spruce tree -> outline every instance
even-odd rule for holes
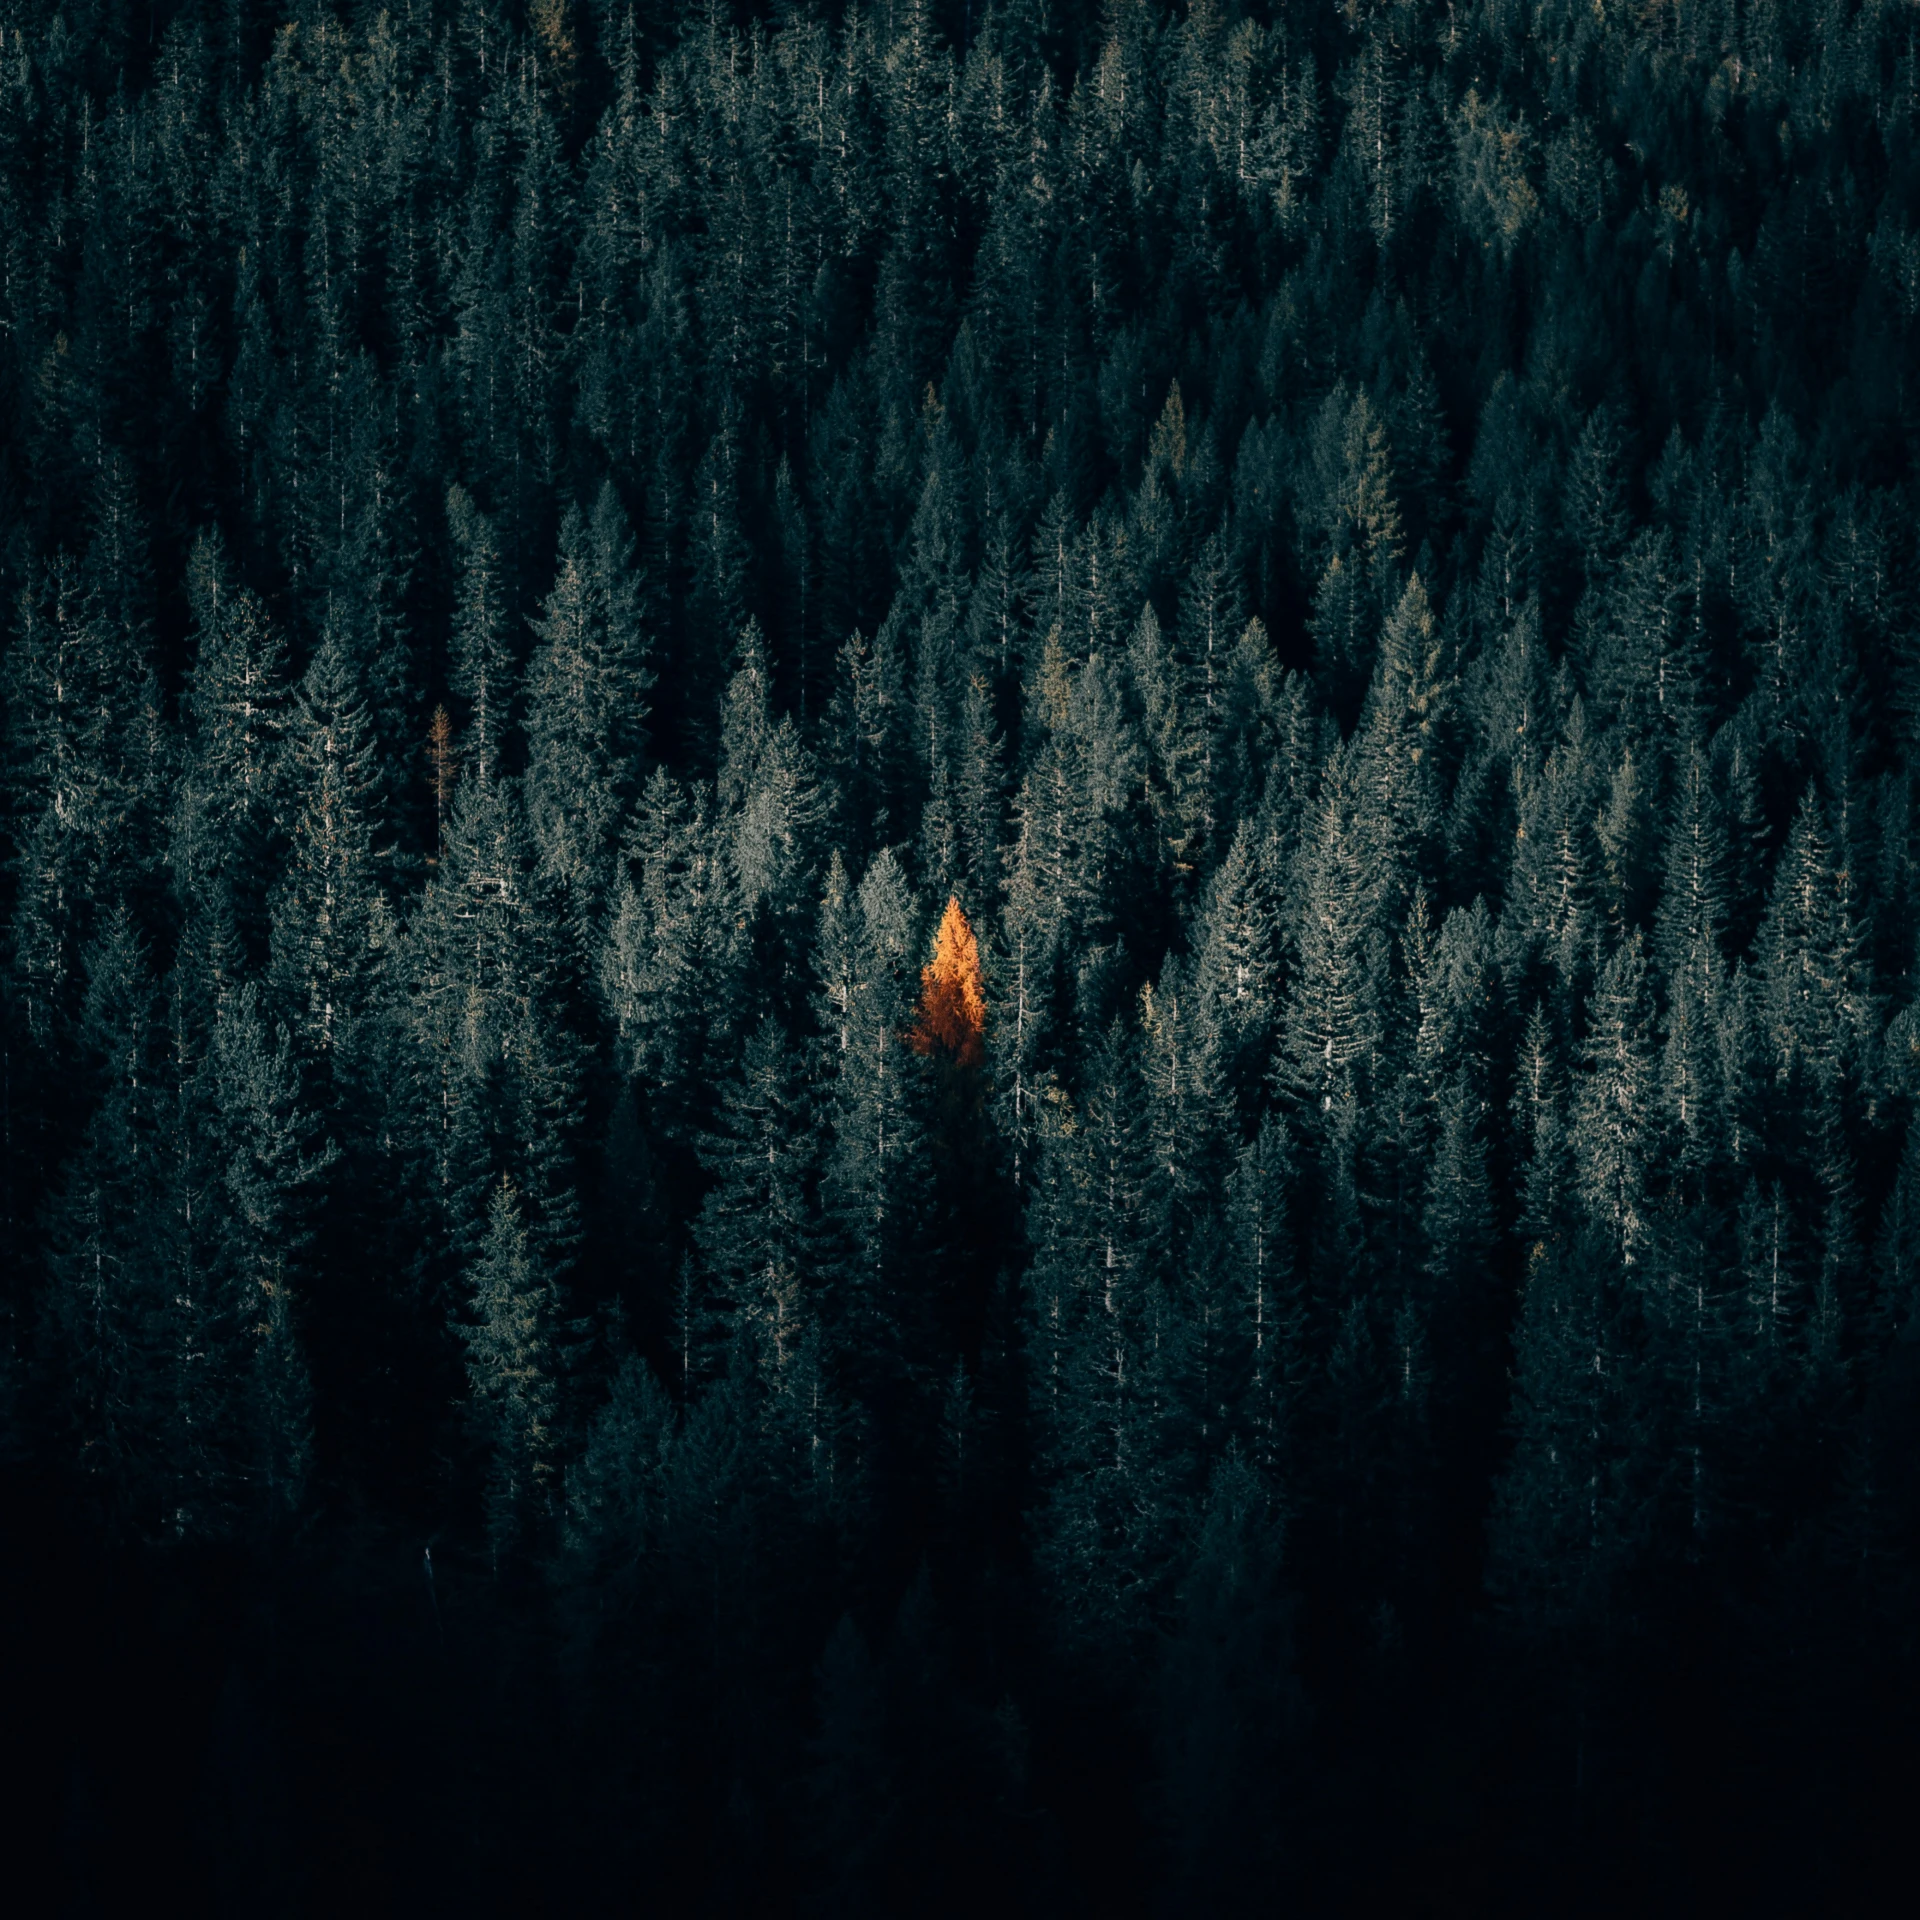
[[[1588,1031],[1570,1110],[1570,1143],[1581,1197],[1589,1219],[1624,1264],[1631,1267],[1646,1251],[1652,1230],[1649,1184],[1653,1169],[1655,1067],[1642,942],[1632,932],[1605,966],[1588,1009]]]
[[[751,1363],[766,1379],[776,1382],[795,1359],[814,1314],[808,1295],[818,1287],[819,1231],[814,1215],[817,1174],[811,1124],[797,1058],[777,1023],[764,1018],[748,1038],[737,1081],[722,1093],[717,1127],[703,1148],[702,1159],[713,1178],[694,1233]]]
[[[1149,1167],[1138,1121],[1139,1092],[1132,1037],[1116,1023],[1090,1063],[1086,1091],[1076,1116],[1061,1102],[1048,1102],[1035,1198],[1036,1250],[1027,1285],[1030,1305],[1029,1362],[1042,1473],[1038,1555],[1070,1639],[1091,1653],[1118,1653],[1142,1627],[1143,1584],[1154,1571],[1142,1527],[1148,1520],[1154,1460],[1150,1403],[1142,1365],[1154,1283],[1147,1257],[1145,1207]]]
[[[499,764],[509,723],[515,655],[510,643],[498,545],[493,525],[457,483],[447,494],[446,513],[458,564],[450,649],[452,691],[466,702],[471,739],[468,760],[481,778],[489,778]]]
[[[554,1288],[524,1227],[519,1197],[511,1181],[503,1177],[488,1202],[485,1225],[467,1281],[467,1316],[461,1323],[476,1430],[487,1455],[486,1526],[496,1570],[502,1557],[527,1544],[537,1544],[554,1497],[558,1442],[554,1344],[557,1309]]]
[[[631,539],[610,481],[603,485],[591,521],[571,507],[562,522],[556,582],[533,629],[538,643],[528,663],[523,699],[528,755],[526,790],[528,824],[543,875],[561,894],[583,950],[602,909],[617,821],[637,785],[649,673],[643,667],[646,639],[638,625],[638,591],[631,566]]]
[[[97,1477],[142,1530],[161,1527],[176,1508],[172,1362],[181,1345],[174,1325],[180,1294],[172,1280],[178,1218],[172,1208],[168,1128],[176,1116],[169,1101],[161,1010],[147,954],[124,911],[110,920],[90,948],[81,1029],[85,1055],[98,1075],[98,1104],[51,1209],[48,1310],[69,1388],[67,1405],[82,1471]]]
[[[284,644],[256,596],[236,582],[218,534],[198,538],[188,565],[188,597],[194,621],[196,652],[185,703],[189,724],[173,825],[172,861],[177,889],[189,900],[218,885],[229,890],[242,939],[252,945],[284,823],[284,761],[282,743],[288,708]]]
[[[237,1447],[256,1521],[272,1524],[299,1507],[311,1461],[312,1390],[300,1332],[300,1293],[315,1284],[310,1259],[320,1180],[338,1150],[319,1131],[302,1101],[287,1030],[282,1026],[270,1041],[251,983],[232,999],[215,1024],[204,1071],[210,1078],[210,1119],[219,1177],[212,1199],[217,1283],[225,1299],[221,1331],[232,1376],[216,1389],[232,1399],[244,1435]],[[206,1372],[217,1375],[219,1357],[209,1340]]]
[[[373,742],[351,655],[336,634],[329,633],[297,691],[286,734],[291,827],[289,854],[271,898],[271,958],[269,972],[273,1003],[299,1040],[302,1052],[329,1078],[338,1070],[348,1079],[367,1065],[366,1023],[376,1015],[393,929],[375,874]]]
[[[916,910],[904,876],[890,851],[882,851],[853,890],[836,862],[829,873],[816,950],[822,1033],[820,1070],[828,1127],[822,1199],[839,1247],[830,1311],[851,1351],[865,1351],[863,1363],[887,1368],[901,1363],[902,1318],[912,1320],[926,1305],[912,1293],[909,1258],[922,1223],[925,1171],[914,1055],[906,1032],[912,1000]]]

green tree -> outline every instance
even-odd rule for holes
[[[388,908],[376,882],[371,805],[375,797],[374,746],[351,655],[335,633],[329,632],[297,691],[285,735],[291,826],[289,851],[271,896],[270,998],[309,1058],[329,1078],[338,1069],[346,1080],[367,1068],[366,1027],[379,1011],[382,977],[393,935]]]
[[[813,1310],[807,1296],[818,1280],[819,1229],[814,1214],[817,1171],[811,1120],[797,1057],[778,1025],[765,1018],[749,1036],[738,1076],[722,1093],[717,1126],[703,1147],[702,1159],[714,1180],[695,1227],[696,1240],[755,1368],[775,1381],[798,1356]]]
[[[471,742],[467,756],[477,778],[488,779],[498,767],[509,723],[515,657],[510,643],[498,545],[492,522],[482,514],[465,490],[456,484],[447,494],[446,513],[458,564],[450,649],[452,691],[467,703]]]
[[[538,1542],[555,1496],[558,1443],[554,1345],[558,1298],[524,1226],[519,1197],[510,1179],[502,1178],[488,1203],[485,1228],[467,1282],[468,1316],[461,1324],[475,1424],[488,1456],[486,1488],[487,1532],[495,1563],[521,1546]]]
[[[1489,1585],[1525,1636],[1551,1644],[1584,1646],[1618,1628],[1622,1586],[1632,1571],[1646,1527],[1645,1463],[1634,1455],[1637,1409],[1632,1400],[1617,1258],[1602,1234],[1583,1235],[1573,1242],[1537,1243],[1528,1261],[1516,1351],[1512,1461],[1496,1489],[1489,1555]]]
[[[1296,883],[1296,918],[1290,937],[1296,959],[1288,987],[1282,1039],[1275,1066],[1276,1079],[1289,1094],[1324,1112],[1364,1091],[1383,1038],[1381,1002],[1386,955],[1374,913],[1375,871],[1369,866],[1359,811],[1356,758],[1351,749],[1329,758],[1303,839]]]
[[[183,1291],[173,1281],[175,1215],[169,1151],[189,1144],[169,1130],[176,1117],[169,1091],[162,1009],[146,952],[124,910],[110,918],[90,948],[80,1030],[85,1055],[99,1075],[99,1099],[80,1150],[69,1165],[51,1209],[48,1305],[69,1387],[67,1402],[83,1471],[97,1476],[137,1528],[159,1530],[179,1508],[174,1363],[182,1345],[175,1322]]]
[[[198,538],[188,565],[188,599],[194,622],[196,651],[185,700],[188,723],[184,763],[176,794],[172,857],[177,889],[190,901],[221,885],[229,891],[243,941],[252,941],[283,828],[284,786],[283,736],[288,710],[284,644],[256,596],[235,582],[218,534]]]
[[[540,618],[531,624],[539,642],[529,662],[523,699],[527,743],[526,802],[529,828],[542,873],[564,898],[583,951],[600,915],[609,877],[617,823],[637,785],[649,675],[644,665],[646,638],[638,624],[639,593],[632,566],[632,542],[611,481],[603,484],[591,521],[571,507],[562,522],[557,576]]]
[[[1570,1142],[1581,1200],[1593,1225],[1628,1268],[1644,1255],[1652,1234],[1650,1183],[1655,1135],[1655,1056],[1642,941],[1631,932],[1603,970],[1588,1011],[1588,1032],[1570,1104]]]
[[[105,478],[85,561],[77,566],[63,553],[31,572],[18,600],[17,628],[7,655],[8,770],[16,880],[12,935],[13,968],[29,1032],[44,1046],[75,1017],[84,983],[81,959],[102,909],[138,890],[157,862],[171,766],[163,704],[150,657],[145,561],[122,467],[116,463]]]
[[[217,1178],[213,1192],[215,1273],[230,1324],[221,1330],[236,1350],[229,1361],[234,1376],[224,1389],[237,1403],[245,1434],[236,1450],[255,1520],[273,1524],[300,1506],[310,1466],[312,1438],[312,1389],[299,1330],[300,1291],[313,1283],[310,1256],[320,1179],[337,1153],[302,1102],[287,1029],[269,1039],[251,983],[230,1001],[215,1024],[203,1071],[210,1079],[210,1131]]]
[[[815,965],[820,988],[820,1080],[827,1128],[821,1199],[839,1250],[833,1316],[851,1351],[872,1345],[872,1361],[884,1366],[900,1351],[901,1323],[925,1311],[910,1260],[923,1221],[925,1175],[917,1064],[908,1033],[916,982],[917,912],[903,873],[890,851],[882,850],[853,889],[837,859],[831,864],[821,908]]]
[[[718,1075],[710,1071],[739,1008],[742,971],[749,959],[736,869],[708,787],[685,788],[663,769],[655,769],[635,809],[620,852],[597,973],[602,1004],[617,1034],[622,1065],[646,1083],[656,1114],[669,1133],[690,1142],[702,1124],[706,1099]]]
[[[1139,1122],[1140,1095],[1131,1035],[1116,1022],[1090,1063],[1085,1094],[1075,1109],[1057,1096],[1043,1105],[1040,1162],[1029,1219],[1036,1250],[1029,1278],[1029,1363],[1041,1469],[1037,1554],[1069,1638],[1089,1653],[1120,1654],[1145,1626],[1146,1584],[1156,1575],[1153,1410],[1143,1359],[1155,1289],[1146,1240],[1146,1188],[1152,1173]]]

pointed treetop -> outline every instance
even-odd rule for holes
[[[922,1055],[940,1051],[952,1055],[960,1066],[976,1067],[982,1064],[985,1009],[977,944],[974,932],[956,897],[950,897],[936,935],[933,960],[922,971],[922,990],[916,1019],[909,1035],[910,1042]]]
[[[1177,479],[1183,478],[1188,460],[1187,425],[1184,404],[1177,378],[1171,385],[1163,410],[1151,433],[1148,454],[1148,467],[1153,470],[1163,466]]]

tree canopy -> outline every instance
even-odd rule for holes
[[[412,1905],[1189,1912],[1430,1904],[1441,1885],[1530,1910],[1674,1898],[1842,1907],[1911,1797],[1920,1523],[1916,754],[1920,722],[1920,11],[1907,1],[875,0],[875,4],[0,0],[0,1470],[19,1531],[0,1619],[60,1697],[20,1738],[77,1911],[132,1906],[159,1877],[207,1912]]]

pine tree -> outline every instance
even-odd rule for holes
[[[476,1427],[489,1459],[486,1489],[487,1532],[496,1568],[503,1556],[537,1540],[554,1498],[557,1442],[554,1338],[557,1306],[552,1280],[543,1273],[523,1223],[519,1197],[511,1181],[503,1177],[488,1204],[485,1227],[467,1285],[469,1318],[461,1322]]]
[[[886,843],[888,835],[906,827],[911,783],[910,716],[899,622],[891,613],[870,644],[856,629],[841,648],[827,726],[826,768],[838,792],[837,826],[843,843],[857,852]]]
[[[1603,970],[1588,1011],[1589,1030],[1570,1108],[1570,1140],[1581,1196],[1593,1225],[1629,1268],[1645,1253],[1652,1230],[1649,1187],[1653,1159],[1655,1073],[1642,941],[1636,932],[1630,933]]]
[[[350,654],[336,635],[328,633],[297,693],[286,733],[287,782],[293,810],[289,855],[271,899],[272,953],[269,973],[272,1001],[301,1043],[302,1051],[331,1075],[339,1061],[365,1063],[364,1023],[375,1015],[383,970],[392,935],[386,906],[376,884],[369,805],[374,796],[373,745]]]
[[[712,765],[711,717],[727,659],[747,615],[750,550],[741,525],[740,480],[741,454],[735,433],[729,426],[714,436],[694,476],[690,545],[691,578],[683,652],[670,675],[682,701],[682,732],[695,765],[709,771]]]
[[[1213,761],[1216,818],[1224,825],[1251,817],[1261,801],[1269,769],[1284,752],[1287,737],[1294,725],[1301,690],[1297,676],[1283,676],[1264,625],[1257,617],[1248,622],[1229,653],[1219,687]]]
[[[1221,1069],[1228,1091],[1245,1110],[1253,1101],[1271,1052],[1275,990],[1279,974],[1279,919],[1272,876],[1259,856],[1254,824],[1241,820],[1226,857],[1211,878],[1196,922],[1194,991],[1222,1048]]]
[[[1343,385],[1327,396],[1312,427],[1309,493],[1301,503],[1302,518],[1313,531],[1320,574],[1311,622],[1318,657],[1336,711],[1346,715],[1371,676],[1372,655],[1380,625],[1399,592],[1398,570],[1402,532],[1398,508],[1392,494],[1392,457],[1384,425],[1366,394],[1353,394]]]
[[[717,802],[725,821],[733,879],[741,909],[764,915],[769,931],[758,960],[797,977],[806,921],[814,906],[820,843],[828,812],[814,763],[789,715],[775,721],[771,699],[771,674],[758,626],[750,622],[743,632],[734,672],[723,703]]]
[[[152,670],[144,605],[145,567],[115,466],[110,472],[84,564],[77,567],[63,554],[21,591],[18,629],[7,659],[8,767],[18,879],[12,933],[13,963],[29,1030],[42,1045],[76,1013],[82,958],[100,908],[136,889],[156,861],[169,765],[159,689]]]
[[[1550,1642],[1604,1635],[1616,1626],[1622,1586],[1632,1569],[1645,1521],[1644,1466],[1631,1452],[1634,1434],[1614,1255],[1601,1239],[1583,1237],[1572,1244],[1537,1245],[1528,1262],[1516,1354],[1512,1461],[1496,1492],[1488,1582],[1525,1636]]]
[[[1127,647],[1131,678],[1141,708],[1148,759],[1148,801],[1160,842],[1161,856],[1178,875],[1193,875],[1200,865],[1211,804],[1204,697],[1197,699],[1178,653],[1168,644],[1151,603],[1146,604]]]
[[[286,1028],[270,1044],[251,983],[234,997],[215,1024],[204,1070],[211,1078],[209,1106],[220,1177],[214,1200],[217,1283],[224,1297],[221,1334],[232,1347],[231,1376],[219,1389],[237,1404],[245,1435],[237,1444],[250,1503],[269,1524],[299,1507],[311,1454],[311,1386],[297,1326],[296,1297],[312,1237],[318,1182],[338,1150],[322,1139],[301,1100]]]
[[[642,795],[622,847],[597,974],[602,1002],[618,1036],[623,1066],[645,1078],[668,1132],[690,1139],[701,1125],[701,1098],[714,1077],[705,1071],[711,1050],[722,1045],[740,1002],[737,983],[748,956],[735,871],[706,786],[685,790],[663,769],[656,769]]]
[[[992,690],[984,673],[977,671],[969,676],[962,698],[953,764],[951,805],[958,848],[959,872],[974,897],[987,897],[999,872],[1005,803],[1002,740],[995,720]]]
[[[584,1581],[595,1578],[614,1594],[616,1615],[623,1599],[628,1607],[636,1604],[647,1557],[660,1529],[666,1460],[674,1438],[675,1418],[672,1404],[643,1359],[628,1352],[613,1373],[608,1399],[593,1423],[582,1458],[566,1477],[565,1549]]]
[[[1137,1116],[1139,1096],[1128,1033],[1116,1023],[1090,1065],[1086,1094],[1076,1116],[1061,1101],[1048,1103],[1030,1230],[1036,1233],[1035,1259],[1028,1281],[1030,1370],[1042,1469],[1037,1553],[1070,1634],[1089,1651],[1120,1650],[1138,1632],[1152,1555],[1141,1531],[1150,1511],[1154,1457],[1142,1362],[1153,1280],[1145,1261],[1145,1191],[1149,1170]]]
[[[1142,1116],[1153,1175],[1143,1221],[1145,1244],[1164,1277],[1169,1274],[1200,1219],[1216,1208],[1237,1135],[1229,1092],[1222,1074],[1222,1038],[1211,1005],[1170,966],[1158,984],[1142,990],[1139,1064],[1145,1098]]]
[[[1491,1293],[1489,1264],[1495,1237],[1494,1207],[1483,1126],[1484,1104],[1476,1076],[1462,1066],[1449,1074],[1438,1092],[1435,1139],[1422,1222],[1436,1322],[1449,1322],[1444,1331],[1451,1334],[1462,1321],[1476,1331],[1486,1324],[1488,1297]]]
[[[782,1031],[770,1020],[763,1020],[749,1037],[737,1081],[722,1093],[717,1127],[704,1146],[702,1158],[715,1183],[706,1196],[694,1233],[722,1300],[729,1303],[739,1341],[764,1379],[777,1380],[797,1355],[812,1315],[806,1295],[818,1282],[819,1230],[813,1214],[817,1174],[809,1113],[797,1061]]]
[[[272,868],[284,794],[282,740],[287,715],[284,645],[255,595],[235,582],[218,535],[203,535],[195,544],[188,569],[188,592],[196,633],[196,655],[185,702],[190,723],[173,827],[172,862],[179,891],[190,899],[219,884],[230,890],[243,939],[250,940]]]
[[[1276,1058],[1275,1078],[1288,1093],[1325,1112],[1362,1090],[1381,1039],[1379,1000],[1383,955],[1373,920],[1373,874],[1367,866],[1353,789],[1356,771],[1351,752],[1330,758],[1301,849],[1293,946],[1297,959],[1288,992],[1282,1042]]]
[[[446,508],[449,526],[460,564],[451,637],[451,689],[466,702],[472,742],[468,758],[476,777],[485,781],[498,768],[509,723],[514,665],[508,630],[499,549],[493,525],[458,484],[449,491]]]
[[[1097,655],[1075,670],[1058,636],[1051,635],[1044,650],[1032,729],[1039,743],[1015,801],[1008,853],[1009,916],[1030,938],[1042,964],[1103,929],[1128,861],[1127,817],[1142,780],[1137,742],[1124,717],[1117,671],[1110,660]]]
[[[1223,684],[1230,653],[1245,624],[1244,606],[1226,542],[1216,533],[1208,536],[1188,574],[1181,600],[1176,649],[1181,694],[1192,705],[1200,764],[1196,772],[1201,811],[1197,824],[1202,859],[1212,850],[1212,841],[1224,828],[1218,816],[1214,759],[1217,733],[1224,720]]]
[[[69,1165],[51,1210],[49,1311],[70,1389],[68,1401],[82,1471],[99,1477],[142,1530],[161,1527],[177,1508],[172,1363],[180,1347],[174,1323],[181,1294],[171,1275],[178,1218],[171,1207],[167,1127],[175,1117],[169,1102],[160,1007],[147,956],[124,910],[109,920],[90,948],[80,1034],[100,1077],[100,1097],[80,1151]]]
[[[1599,810],[1600,776],[1583,707],[1576,699],[1568,713],[1562,738],[1551,747],[1535,777],[1516,778],[1519,814],[1505,892],[1522,938],[1556,969],[1562,986],[1577,998],[1588,992],[1599,969],[1600,918],[1596,902],[1599,855],[1595,825]]]
[[[1239,1289],[1251,1358],[1246,1414],[1241,1442],[1249,1460],[1263,1471],[1280,1471],[1299,1438],[1309,1358],[1309,1306],[1294,1228],[1292,1190],[1298,1173],[1284,1124],[1270,1114],[1242,1151],[1228,1183],[1224,1213],[1239,1271]]]
[[[1568,534],[1577,553],[1587,591],[1599,600],[1627,544],[1631,529],[1626,494],[1627,488],[1625,422],[1619,408],[1604,404],[1594,409],[1584,421],[1570,461],[1566,487],[1565,511]]]
[[[396,818],[407,808],[406,784],[399,775],[418,723],[415,652],[408,608],[419,557],[409,489],[397,471],[398,448],[389,416],[376,398],[355,437],[350,476],[341,487],[343,510],[351,515],[351,528],[339,543],[328,575],[326,629],[345,635],[367,706],[372,737],[378,742],[372,765],[381,812]],[[345,495],[359,495],[353,508],[345,508]]]
[[[1842,1077],[1853,1068],[1871,1014],[1862,981],[1858,931],[1849,912],[1841,874],[1821,822],[1818,804],[1811,791],[1804,795],[1778,863],[1766,918],[1755,945],[1762,985],[1761,1004],[1765,1035],[1778,1074],[1802,1076],[1821,1107],[1836,1098]]]
[[[524,699],[528,760],[525,785],[528,823],[543,877],[562,894],[583,952],[598,919],[608,882],[617,821],[636,783],[646,680],[623,517],[609,482],[603,489],[591,524],[571,508],[562,523],[557,577],[540,618],[531,624],[539,643],[529,661]]]
[[[1232,1448],[1254,1439],[1258,1351],[1254,1343],[1254,1312],[1237,1238],[1222,1208],[1203,1214],[1174,1258],[1157,1262],[1164,1276],[1156,1298],[1151,1345],[1142,1355],[1155,1415],[1153,1441],[1162,1500],[1180,1525],[1189,1521],[1202,1505],[1209,1476]]]
[[[582,1058],[572,1020],[558,916],[539,893],[516,784],[470,769],[457,790],[446,848],[408,929],[404,966],[412,1034],[408,1132],[422,1156],[439,1215],[436,1238],[447,1256],[469,1257],[498,1178],[511,1177],[541,1256],[556,1273],[572,1258],[579,1229],[574,1169]]]
[[[829,873],[816,952],[823,1032],[821,1070],[828,1128],[822,1198],[841,1250],[833,1313],[846,1338],[860,1345],[877,1342],[872,1358],[883,1366],[897,1347],[900,1316],[914,1317],[925,1305],[914,1295],[908,1260],[918,1225],[925,1174],[908,1023],[912,994],[915,907],[904,876],[890,851],[882,851],[853,890],[836,861]]]
[[[1549,1024],[1545,1005],[1537,1000],[1528,1014],[1513,1077],[1513,1122],[1527,1161],[1521,1196],[1521,1234],[1536,1245],[1567,1234],[1572,1198],[1571,1142],[1567,1128],[1567,1087],[1559,1043]]]
[[[1356,829],[1364,839],[1379,913],[1390,925],[1400,922],[1416,887],[1431,875],[1440,824],[1440,777],[1437,763],[1446,692],[1440,677],[1441,646],[1425,590],[1417,574],[1411,576],[1381,634],[1379,659],[1355,741],[1354,790]]]
[[[1617,718],[1645,743],[1649,757],[1665,749],[1665,734],[1682,723],[1691,703],[1692,688],[1686,683],[1675,559],[1665,531],[1642,529],[1629,544],[1606,585],[1606,612],[1588,671],[1597,716],[1605,722]]]
[[[1677,1155],[1676,1184],[1699,1184],[1709,1169],[1722,1166],[1731,1150],[1735,1123],[1722,1039],[1728,985],[1724,954],[1726,853],[1724,839],[1702,754],[1695,747],[1681,768],[1677,807],[1668,834],[1665,881],[1655,922],[1653,949],[1666,987],[1667,1011],[1660,1089]]]

